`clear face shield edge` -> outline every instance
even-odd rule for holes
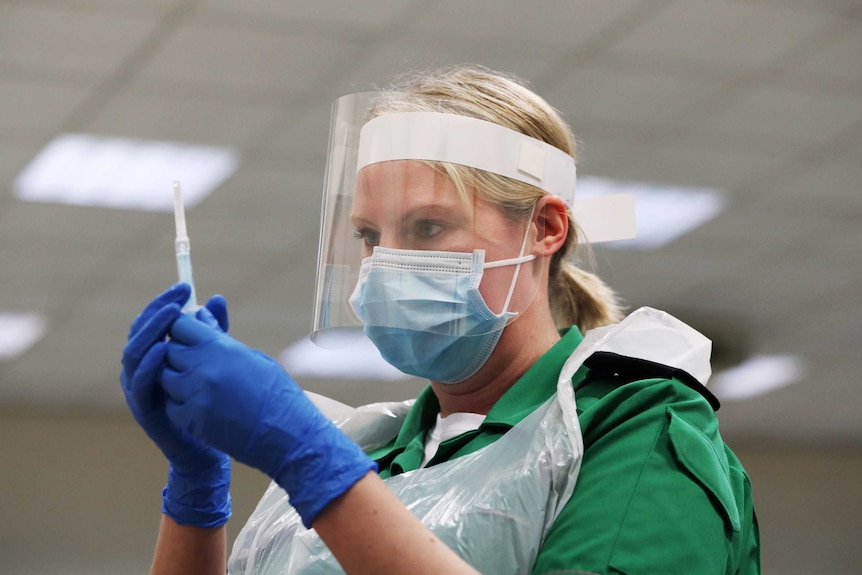
[[[538,291],[538,269],[526,245],[540,233],[531,214],[507,215],[498,204],[474,195],[475,181],[463,182],[463,174],[501,175],[560,196],[572,207],[576,177],[574,159],[554,147],[494,123],[447,113],[386,111],[399,96],[391,93],[364,93],[343,97],[334,104],[322,210],[312,340],[324,347],[340,347],[367,333],[387,360],[406,371],[384,351],[408,334],[415,340],[411,348],[448,347],[458,339],[460,349],[457,355],[490,353],[502,329],[528,306]],[[405,354],[403,342],[397,356]]]

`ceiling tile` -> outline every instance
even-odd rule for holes
[[[249,146],[255,153],[271,159],[276,159],[281,163],[287,162],[295,164],[301,161],[314,162],[320,165],[321,182],[323,172],[322,168],[327,151],[331,111],[335,96],[331,98],[321,98],[311,104],[293,106],[281,111],[255,139],[249,142]]]
[[[61,8],[28,5],[0,5],[0,64],[34,73],[73,74],[84,79],[100,79],[116,71],[127,57],[155,30],[157,22],[153,18],[134,17],[117,14],[69,9],[68,2]]]
[[[0,267],[8,279],[0,286],[0,306],[8,308],[33,308],[37,311],[52,311],[59,308],[65,298],[75,298],[76,291],[89,282],[92,275],[102,268],[108,269],[117,264],[118,245],[122,244],[132,232],[132,228],[116,229],[118,235],[98,234],[95,226],[76,226],[73,222],[95,223],[89,218],[80,219],[74,216],[64,221],[63,216],[81,210],[63,211],[36,204],[13,204],[12,209],[2,215],[0,230]],[[112,212],[105,209],[106,216]]]
[[[814,304],[819,293],[843,297],[856,282],[858,268],[830,255],[834,253],[831,248],[819,253],[810,249],[812,234],[818,233],[827,220],[807,218],[801,215],[768,214],[746,208],[734,209],[732,204],[728,211],[700,228],[655,252],[617,252],[605,247],[600,253],[601,274],[628,299],[640,305],[649,305],[670,310],[681,309],[714,313],[737,314],[754,319],[758,322],[796,315],[801,307]],[[767,325],[754,324],[755,333],[768,338]]]
[[[750,269],[750,262],[743,258],[733,258],[721,253],[699,253],[696,257],[685,254],[669,254],[670,247],[658,252],[616,252],[608,248],[598,248],[599,276],[618,292],[625,302],[633,308],[644,305],[668,310],[686,309],[704,312],[733,310],[733,306],[723,300],[692,298],[682,299],[680,295],[699,290],[704,285],[709,286],[728,277],[736,277],[745,270]]]
[[[476,64],[514,74],[529,81],[546,72],[550,63],[546,54],[517,50],[505,49],[510,41],[497,39],[485,40],[475,37],[448,37],[444,39],[424,31],[415,31],[387,39],[361,55],[350,69],[341,70],[337,78],[330,78],[329,84],[340,88],[337,96],[360,89],[367,90],[374,86],[384,88],[399,76],[429,69],[462,64]]]
[[[692,80],[644,71],[621,71],[587,64],[570,69],[565,77],[559,78],[557,84],[548,92],[543,95],[558,107],[566,111],[571,122],[576,125],[581,121],[606,121],[667,127],[684,125],[692,118],[692,112],[721,88],[720,81]]]
[[[840,14],[853,7],[858,6],[857,0],[730,0],[730,1],[744,4],[755,5],[770,5],[777,8],[794,9],[820,13],[827,12],[832,12]],[[726,2],[729,0],[716,0],[722,2]]]
[[[847,154],[837,154],[817,162],[801,162],[791,165],[765,182],[757,195],[753,195],[750,207],[756,213],[770,212],[785,217],[801,214],[829,219],[834,222],[851,221],[862,225],[862,159],[862,147],[855,150],[847,150]]]
[[[230,250],[237,254],[243,250],[264,252],[267,256],[277,254],[291,245],[306,245],[317,240],[321,200],[323,173],[311,173],[301,170],[269,169],[256,165],[252,168],[245,168],[187,215],[189,230],[196,244],[205,244],[216,251]]]
[[[796,44],[834,22],[834,15],[782,9],[777,7],[729,2],[704,2],[700,0],[679,0],[666,4],[663,10],[653,17],[645,20],[642,25],[610,49],[615,54],[644,60],[656,59],[686,65],[705,65],[742,73],[752,72],[771,63]]]
[[[416,30],[429,31],[435,34],[458,34],[482,42],[490,40],[502,40],[510,47],[545,49],[550,48],[553,53],[559,54],[595,39],[600,42],[601,32],[619,18],[638,5],[637,0],[598,3],[566,0],[552,0],[543,2],[540,9],[533,3],[508,3],[504,6],[494,0],[475,0],[467,3],[456,0],[443,0],[433,4],[414,24]]]
[[[302,160],[297,161],[289,155],[276,162],[269,158],[251,158],[235,174],[205,200],[195,207],[189,218],[234,218],[241,222],[261,221],[265,224],[284,224],[286,218],[306,219],[309,211],[317,214],[320,210],[324,171],[322,157],[319,165],[310,165]],[[314,222],[315,228],[319,222]]]
[[[793,67],[782,81],[805,83],[813,91],[826,93],[841,90],[855,90],[857,94],[862,94],[862,67],[859,62],[862,51],[862,27],[859,23],[850,21],[846,23],[843,33],[832,34],[819,46],[814,47],[810,56],[803,59],[798,66]]]
[[[306,253],[296,261],[292,261],[286,252],[283,264],[273,266],[267,273],[256,278],[248,277],[231,295],[227,295],[233,320],[231,333],[245,343],[275,357],[292,342],[308,335],[311,329],[313,313],[314,259],[315,254]]]
[[[336,6],[329,2],[285,2],[281,0],[258,0],[254,2],[237,2],[233,0],[209,0],[196,8],[201,15],[217,15],[226,14],[236,18],[252,16],[263,16],[276,22],[284,23],[288,28],[303,27],[316,24],[333,24],[371,30],[384,29],[402,14],[426,3],[419,0],[367,0],[360,3],[340,2]]]
[[[626,169],[629,164],[629,156],[630,148],[637,145],[631,138],[603,130],[601,122],[593,123],[572,122],[573,130],[578,143],[577,162],[579,176],[588,175],[621,179],[632,175]]]
[[[4,212],[0,213],[0,234],[38,239],[43,238],[48,241],[85,242],[115,244],[144,231],[161,219],[161,215],[135,210],[75,206],[66,204],[30,202],[15,200]],[[164,224],[172,229],[173,222],[168,215]]]
[[[11,111],[0,116],[0,129],[39,137],[48,137],[68,124],[74,113],[92,94],[86,89],[62,83],[14,79],[0,76],[0,108]]]
[[[732,430],[731,434],[739,440],[747,439],[768,445],[791,444],[795,446],[817,446],[818,451],[831,443],[830,439],[837,433],[846,433],[852,437],[859,436],[862,431],[857,415],[859,402],[858,395],[844,384],[858,372],[859,366],[849,365],[809,365],[809,375],[803,381],[761,396],[738,402],[725,402],[719,413],[722,429]],[[807,417],[790,415],[810,412],[812,395],[818,397],[817,402],[829,413],[829,417]]]
[[[834,263],[811,252],[787,249],[782,252],[776,252],[773,258],[759,260],[746,271],[742,269],[720,281],[702,285],[689,293],[680,293],[677,300],[691,306],[702,301],[747,313],[759,320],[791,315],[801,308],[819,304],[824,298],[843,297],[849,285],[854,285],[856,270],[837,267]]]
[[[32,404],[36,403],[45,406],[66,406],[80,404],[80,395],[83,389],[98,383],[115,382],[119,392],[119,362],[122,351],[122,333],[104,333],[100,326],[94,326],[93,332],[85,337],[79,333],[68,333],[78,329],[71,326],[52,332],[33,348],[41,354],[48,354],[55,359],[51,362],[40,361],[38,354],[30,353],[1,367],[3,376],[0,380],[0,401]],[[115,361],[108,363],[103,360],[106,349],[99,334],[110,339],[109,345],[115,350]]]
[[[74,7],[74,12],[93,12],[113,14],[148,15],[154,16],[163,14],[171,8],[182,4],[185,0],[150,0],[143,2],[136,0],[75,0]],[[69,3],[65,0],[5,0],[10,4],[14,4],[70,10]]]
[[[692,125],[695,130],[735,133],[736,137],[747,138],[773,139],[778,146],[783,139],[787,145],[816,146],[829,142],[862,118],[862,99],[849,95],[819,94],[786,88],[760,87],[745,91],[728,103],[726,108]]]
[[[764,344],[773,348],[780,347],[790,348],[794,345],[808,350],[809,355],[823,357],[826,361],[839,362],[851,360],[858,366],[862,361],[861,357],[848,358],[843,351],[845,342],[859,341],[862,336],[862,306],[852,305],[854,300],[843,299],[831,301],[825,299],[814,308],[813,313],[808,313],[801,317],[795,317],[781,325],[785,329],[775,332],[773,337]],[[805,333],[804,343],[799,342],[800,331]]]
[[[686,134],[675,137],[664,138],[657,145],[643,145],[640,154],[626,166],[627,173],[636,175],[637,180],[693,187],[709,187],[727,191],[736,191],[741,184],[764,172],[774,173],[776,169],[788,161],[786,155],[778,153],[770,154],[770,150],[761,148],[755,152],[742,148],[727,147],[718,145],[708,137],[693,138]],[[739,190],[744,194],[749,190]]]
[[[640,121],[635,123],[626,123],[615,120],[606,120],[602,121],[582,119],[572,120],[572,113],[563,107],[562,111],[572,126],[579,147],[580,161],[588,162],[590,166],[585,165],[585,173],[617,178],[634,180],[638,179],[638,174],[630,170],[629,166],[650,151],[650,147],[667,139],[675,130],[661,126]],[[557,103],[552,101],[552,105],[559,107]],[[600,161],[601,167],[595,164]]]
[[[829,74],[837,76],[850,76],[858,81],[862,76],[862,68],[859,64],[859,58],[862,53],[862,28],[859,23],[847,22],[844,34],[837,34],[832,37],[831,41],[818,48],[811,57],[805,59],[799,67],[800,71],[822,74]]]
[[[778,210],[752,209],[749,200],[741,194],[729,198],[727,210],[672,245],[674,253],[689,257],[722,258],[737,260],[746,260],[753,264],[780,259],[786,257],[785,251],[790,251],[803,244],[820,232],[826,220],[797,213],[786,213]],[[763,200],[763,206],[781,204],[781,191],[776,191]],[[759,190],[751,190],[750,195],[764,196]]]
[[[122,256],[115,259],[111,265],[106,264],[93,271],[93,276],[101,280],[93,287],[93,296],[86,296],[86,302],[93,304],[99,299],[106,300],[114,300],[119,304],[126,305],[135,300],[140,302],[133,312],[138,313],[145,304],[177,281],[177,272],[175,260],[173,225],[168,225],[164,233],[160,229],[158,235],[152,232],[143,237],[141,233],[136,241],[127,238],[122,248]],[[198,264],[199,252],[204,251],[195,244],[192,236],[192,259],[195,266],[195,284],[201,283],[203,272]],[[242,266],[242,262],[237,262],[237,267]]]
[[[240,147],[267,123],[274,113],[272,108],[223,102],[180,98],[171,98],[125,90],[101,108],[83,128],[97,134],[236,147]]]
[[[299,34],[268,30],[253,30],[236,27],[211,25],[199,19],[192,18],[168,38],[141,70],[139,78],[145,81],[161,81],[167,86],[172,82],[196,84],[200,86],[234,91],[240,89],[252,95],[256,92],[274,93],[284,97],[304,93],[329,72],[331,65],[349,57],[356,48],[355,44],[342,38],[330,36],[323,37],[312,32]]]

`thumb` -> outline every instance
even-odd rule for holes
[[[217,294],[210,298],[205,305],[205,307],[217,321],[220,328],[225,332],[227,332],[229,328],[229,320],[226,299],[221,295]]]

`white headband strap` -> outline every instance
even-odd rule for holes
[[[419,160],[447,162],[483,170],[536,186],[564,200],[571,209],[585,236],[580,240],[592,243],[629,239],[636,235],[633,197],[627,194],[575,200],[576,168],[574,159],[558,148],[495,123],[460,115],[432,112],[400,112],[383,114],[369,121],[361,128],[359,141],[357,171],[370,164],[395,160]]]
[[[570,207],[574,199],[576,180],[576,169],[574,159],[559,149],[546,143],[495,123],[466,116],[433,112],[401,112],[384,114],[367,122],[361,129],[357,170],[374,163],[408,159],[446,162],[463,165],[504,176],[538,187],[563,199]]]

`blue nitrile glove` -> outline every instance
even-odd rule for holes
[[[166,397],[166,414],[178,427],[242,462],[263,471],[290,494],[290,499],[307,528],[331,501],[346,491],[376,465],[358,446],[332,424],[311,402],[299,387],[277,362],[260,352],[251,349],[224,333],[192,317],[181,316],[173,324],[167,346],[167,366],[160,378]]]
[[[132,323],[122,362],[123,368],[120,378],[128,406],[137,422],[160,449],[170,463],[168,482],[163,491],[162,511],[178,523],[204,527],[214,527],[224,524],[230,516],[231,504],[229,491],[230,475],[230,461],[228,457],[178,429],[166,416],[164,394],[156,381],[165,364],[166,337],[171,325],[181,314],[180,309],[191,293],[188,284],[176,284],[152,301]],[[214,296],[196,315],[216,328],[227,329],[228,323],[226,304],[222,296]]]

